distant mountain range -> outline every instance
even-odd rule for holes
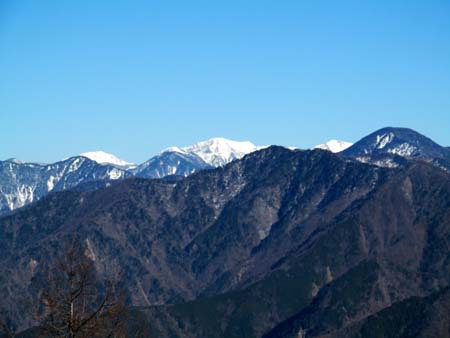
[[[97,181],[107,182],[127,178],[134,176],[144,178],[161,178],[172,175],[185,177],[197,171],[219,167],[265,147],[256,146],[250,142],[241,142],[233,141],[222,138],[214,138],[184,148],[170,147],[143,163],[139,165],[122,160],[111,154],[101,151],[87,152],[53,164],[24,163],[15,159],[0,161],[0,215],[16,209],[38,200],[50,192],[71,189],[82,183]],[[410,157],[419,158],[430,161],[444,168],[450,168],[449,149],[438,145],[424,136],[412,130],[403,128],[384,128],[365,137],[353,145],[349,142],[334,140],[313,147],[326,150],[363,162],[367,162],[381,166],[398,166],[404,163],[404,159]]]
[[[250,142],[241,142],[233,141],[222,138],[214,138],[206,141],[200,142],[191,146],[182,148],[174,147],[167,148],[160,153],[131,171],[134,176],[146,178],[160,178],[171,175],[186,176],[200,170],[215,168],[226,164],[234,160],[239,159],[246,155],[259,149],[261,149]]]
[[[156,156],[174,156],[173,161],[195,155],[208,165],[208,170],[202,170],[188,176],[157,179],[129,178],[110,185],[89,182],[43,197],[39,201],[0,218],[0,312],[24,329],[32,324],[27,301],[34,298],[44,282],[43,271],[57,260],[64,239],[75,233],[88,245],[99,278],[107,275],[112,266],[121,271],[129,302],[135,307],[131,321],[144,321],[146,333],[142,336],[168,338],[263,338],[334,337],[367,338],[448,337],[450,298],[450,167],[445,166],[449,156],[448,149],[409,129],[384,128],[364,138],[342,152],[334,153],[322,149],[302,150],[271,146],[250,153],[215,169],[200,156],[181,149],[165,151]],[[77,166],[96,164],[87,158],[82,162],[70,159],[65,173],[75,173]],[[124,173],[114,166],[103,165],[107,169]]]
[[[0,161],[0,214],[22,207],[39,199],[53,191],[60,191],[73,188],[82,183],[93,181],[105,181],[121,179],[126,177],[126,171],[115,166],[109,165],[102,165],[83,156],[76,156],[56,163],[50,164],[23,163],[10,160],[4,161]]]
[[[140,165],[135,164],[122,160],[111,154],[101,151],[87,152],[56,163],[50,164],[24,163],[15,159],[0,161],[0,214],[6,213],[38,200],[50,192],[71,189],[82,183],[97,181],[110,181],[122,179],[134,176],[145,178],[160,178],[171,175],[186,176],[200,170],[211,169],[228,163],[258,149],[255,145],[249,142],[240,142],[219,138],[215,138],[184,148],[172,147],[167,149]]]

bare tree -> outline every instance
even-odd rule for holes
[[[60,338],[117,338],[126,336],[124,323],[125,313],[124,294],[117,291],[116,284],[110,281],[101,284],[97,279],[93,261],[85,253],[84,248],[79,240],[73,240],[64,254],[57,262],[57,264],[46,273],[46,285],[40,296],[39,320],[42,336]]]

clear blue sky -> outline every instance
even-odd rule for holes
[[[299,1],[189,0],[158,1],[68,0],[0,0],[0,160],[12,157],[36,161],[52,161],[85,151],[101,149],[131,161],[142,162],[162,148],[172,145],[184,145],[215,136],[252,141],[257,144],[277,144],[309,147],[331,138],[353,141],[378,128],[385,126],[404,126],[414,128],[444,145],[450,145],[450,0]]]

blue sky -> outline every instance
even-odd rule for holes
[[[128,1],[0,0],[0,160],[12,157],[36,161],[53,161],[85,151],[102,149],[131,161],[140,162],[169,145],[186,145],[215,136],[252,141],[257,144],[275,144],[308,147],[332,138],[354,141],[382,126],[404,126],[416,129],[444,145],[450,145],[450,4],[449,0],[407,1],[297,1],[234,1]]]

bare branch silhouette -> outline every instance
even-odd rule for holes
[[[59,258],[54,267],[47,272],[46,285],[40,295],[40,317],[39,324],[41,331],[41,336],[45,337],[78,338],[104,338],[109,337],[114,338],[125,337],[125,326],[124,321],[126,308],[124,294],[116,289],[116,284],[112,280],[102,284],[97,280],[94,263],[85,253],[84,247],[79,240],[72,240],[63,256]]]

